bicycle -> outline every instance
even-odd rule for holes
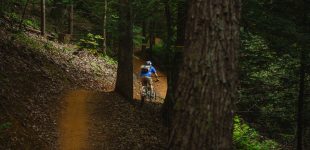
[[[141,99],[141,106],[143,106],[143,105],[146,100],[151,101],[155,101],[156,99],[156,91],[155,93],[154,86],[152,91],[151,85],[147,80],[143,80],[142,82],[142,86],[140,91]],[[157,82],[160,80],[155,80],[155,82]]]

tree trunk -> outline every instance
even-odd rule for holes
[[[24,18],[26,13],[26,10],[28,6],[29,2],[29,0],[27,0],[23,10],[23,12],[20,24],[19,28],[21,31],[21,29],[23,25]]]
[[[155,30],[155,22],[153,21],[151,21],[150,30],[150,46],[149,51],[147,56],[148,60],[151,60],[152,58],[152,53],[155,43],[155,32],[154,34]]]
[[[301,47],[300,56],[300,62],[299,81],[299,91],[297,109],[297,147],[296,145],[297,150],[303,150],[304,146],[303,140],[304,122],[304,107],[305,99],[304,101],[305,81],[305,74],[306,76],[305,69],[305,63],[307,54],[306,53],[307,41],[308,43],[307,38],[302,36],[299,40],[300,42]],[[300,25],[302,32],[306,32],[307,34],[307,17],[306,0],[298,0],[300,1],[296,1],[298,10],[297,11],[297,16],[302,19],[300,19]]]
[[[184,47],[185,33],[185,23],[187,19],[187,12],[188,0],[178,0],[178,11],[177,15],[178,13],[177,24],[177,33],[176,46],[182,47],[183,45]]]
[[[69,8],[69,33],[71,36],[72,38],[73,34],[73,27],[74,13],[74,6],[72,0]]]
[[[2,13],[4,8],[4,0],[0,0],[0,13]]]
[[[300,65],[299,82],[299,89],[298,104],[297,121],[297,150],[302,150],[303,148],[303,134],[304,116],[303,117],[304,111],[303,112],[304,103],[304,98],[305,80],[305,54],[304,50],[301,50],[300,63],[301,63]]]
[[[219,1],[207,0],[203,1],[191,0],[189,10],[189,17],[187,21],[186,36],[183,65],[180,71],[177,88],[175,92],[176,103],[175,108],[175,117],[173,121],[173,129],[169,141],[169,149],[187,150],[224,149],[232,149],[233,109],[234,101],[236,97],[237,77],[237,53],[239,46],[239,30],[240,8],[240,0],[217,0]]]
[[[307,58],[305,57],[309,56],[308,51],[305,50],[310,47],[309,46],[308,41],[308,37],[304,35],[303,35],[298,38],[300,46],[301,44],[300,59],[299,82],[299,92],[297,106],[297,147],[296,145],[297,150],[301,150],[305,149],[304,145],[304,141],[303,137],[305,124],[305,118],[304,114],[305,114],[304,110],[305,98],[305,89],[306,69],[306,62]],[[299,0],[297,1],[296,1],[298,10],[296,10],[297,14],[296,13],[297,18],[300,18],[299,23],[301,33],[309,33],[309,29],[308,18],[307,1],[305,0]]]
[[[178,2],[178,6],[177,27],[177,37],[175,50],[174,52],[170,51],[168,69],[167,68],[168,76],[168,87],[167,92],[162,109],[162,115],[164,119],[164,124],[170,128],[173,115],[173,107],[175,103],[174,93],[175,87],[177,84],[179,69],[180,64],[181,66],[182,60],[182,55],[183,47],[179,47],[184,45],[185,30],[186,14],[187,6],[185,5],[187,0],[179,0]],[[171,19],[167,17],[168,21],[169,20]]]
[[[120,0],[120,4],[119,11],[120,15],[119,34],[120,32],[119,39],[118,61],[117,79],[116,84],[116,88],[115,90],[126,98],[132,100],[133,96],[133,66],[132,62],[133,48],[133,44],[132,37],[133,39],[132,28],[132,24],[131,15],[130,4],[129,0]]]
[[[45,10],[45,0],[41,0],[41,35],[44,36],[45,36],[46,21],[45,15],[46,17]]]
[[[0,0],[0,16],[1,18],[4,14],[5,8],[6,5],[5,0]]]
[[[145,19],[143,19],[142,26],[142,35],[144,38],[142,41],[142,45],[141,49],[142,53],[145,53],[147,40],[146,39],[146,23]]]
[[[107,42],[106,37],[107,39],[106,32],[107,17],[107,0],[105,0],[104,3],[104,9],[103,24],[103,45],[102,49],[103,55],[104,55],[108,54],[106,53],[107,49]]]

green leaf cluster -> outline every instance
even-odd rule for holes
[[[256,130],[252,128],[243,121],[240,117],[236,116],[234,118],[234,125],[233,138],[234,148],[240,150],[274,150],[279,149],[278,143],[277,143],[274,141],[267,139],[266,139],[260,135],[259,134]]]
[[[103,38],[101,35],[95,35],[91,33],[88,33],[86,37],[84,39],[80,39],[79,43],[79,47],[82,49],[88,49],[92,51],[97,51],[97,48],[98,50],[100,44],[99,44],[101,40],[102,42]]]

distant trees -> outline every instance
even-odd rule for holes
[[[239,0],[226,0],[214,1],[210,0],[200,1],[193,0],[189,2],[189,11],[186,29],[184,56],[183,64],[180,71],[177,88],[175,92],[176,103],[175,108],[175,115],[173,121],[173,127],[169,142],[169,149],[187,150],[190,149],[194,150],[215,149],[232,149],[232,121],[234,100],[236,99],[237,81],[237,52],[239,45],[239,27],[240,9],[241,5]]]

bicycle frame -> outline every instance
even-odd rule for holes
[[[141,106],[145,103],[143,102],[147,100],[149,101],[156,100],[156,95],[155,91],[152,91],[151,89],[151,85],[149,84],[142,83],[142,86],[140,91],[141,99]]]

